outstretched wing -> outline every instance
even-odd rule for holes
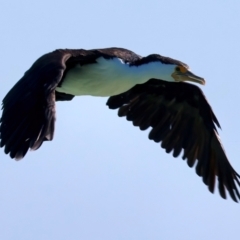
[[[145,130],[150,127],[152,128],[149,134],[149,139],[160,142],[162,147],[168,153],[172,152],[173,156],[177,158],[183,150],[182,158],[187,160],[188,167],[193,167],[196,161],[196,173],[203,178],[203,182],[208,186],[210,193],[214,191],[216,176],[218,180],[218,187],[221,197],[226,198],[226,189],[233,200],[237,202],[240,198],[240,195],[237,186],[240,186],[240,177],[230,164],[220,141],[215,125],[220,126],[217,119],[214,114],[203,93],[197,86],[186,83],[172,83],[155,79],[151,79],[146,84],[137,85],[125,93],[110,97],[107,102],[110,109],[114,109],[119,108],[118,114],[120,117],[126,116],[127,120],[132,121],[134,126],[138,126],[141,130]]]
[[[60,51],[56,51],[51,53],[44,55],[35,62],[32,66],[8,93],[3,100],[2,107],[3,111],[2,113],[0,131],[1,147],[5,146],[5,153],[16,159],[20,159],[24,157],[29,148],[35,150],[39,148],[44,141],[48,141],[53,139],[55,120],[55,88],[61,80],[65,69],[65,63],[71,55]]]

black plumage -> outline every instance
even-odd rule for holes
[[[181,150],[183,153],[182,158],[187,161],[188,166],[193,167],[196,163],[196,173],[202,177],[203,181],[208,187],[210,192],[214,192],[215,178],[218,177],[219,191],[221,196],[226,199],[226,194],[225,190],[227,190],[234,201],[238,201],[240,197],[238,189],[240,176],[233,168],[229,162],[219,139],[216,126],[220,128],[220,125],[205,97],[201,90],[197,86],[186,83],[174,83],[163,81],[156,79],[150,79],[146,84],[137,85],[127,92],[119,95],[110,97],[107,103],[110,109],[114,109],[119,108],[118,115],[121,117],[125,116],[127,120],[132,121],[134,126],[138,126],[142,131],[150,127],[149,139],[157,142],[161,142],[161,147],[165,149],[167,153],[172,152],[174,157],[180,156]]]

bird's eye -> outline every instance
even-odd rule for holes
[[[176,71],[180,71],[180,67],[176,67],[175,69]]]

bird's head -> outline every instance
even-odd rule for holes
[[[140,64],[148,64],[150,63],[151,68],[149,68],[150,71],[155,73],[155,78],[159,78],[166,81],[175,82],[183,82],[188,81],[204,85],[206,81],[202,78],[192,73],[189,68],[188,65],[178,60],[156,54],[152,54],[139,60]]]
[[[176,66],[174,63],[171,76],[174,80],[176,82],[181,82],[188,81],[201,84],[203,85],[205,84],[205,80],[202,78],[194,74],[189,70],[188,66],[184,64],[184,65],[177,64]]]

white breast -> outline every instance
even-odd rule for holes
[[[158,68],[161,68],[159,62],[155,62],[147,64],[141,65],[140,67],[130,66],[118,58],[108,59],[101,57],[97,59],[97,63],[89,64],[82,66],[78,65],[74,68],[68,71],[61,86],[56,88],[57,91],[67,93],[74,95],[81,95],[104,96],[111,96],[119,94],[128,90],[137,84],[143,83],[154,77],[156,78],[159,77],[159,72],[164,73]]]

